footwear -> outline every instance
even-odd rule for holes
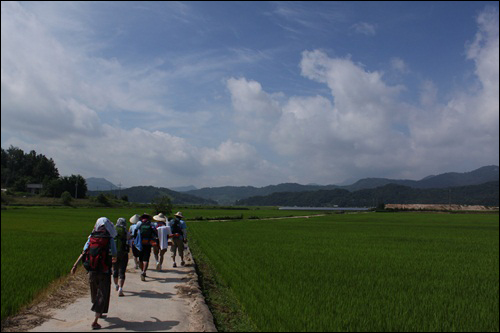
[[[177,267],[176,263],[174,261],[173,266],[174,268]]]
[[[92,327],[93,330],[100,329],[101,327],[102,326],[97,323],[92,323],[91,327]]]
[[[115,290],[118,291],[119,289],[119,285],[115,285]]]
[[[185,264],[185,262],[183,261],[181,261],[181,266],[184,266]]]
[[[161,268],[161,266],[159,262],[157,262],[156,265],[156,269],[158,272]]]
[[[124,296],[123,290],[120,288],[118,295],[119,296],[121,297]]]
[[[141,280],[144,281],[145,281],[145,278],[147,276],[143,273],[141,273]]]

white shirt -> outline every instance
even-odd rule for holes
[[[171,230],[169,226],[162,226],[157,228],[159,242],[160,244],[160,249],[167,249],[168,247],[168,235],[171,234]]]

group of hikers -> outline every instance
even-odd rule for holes
[[[89,280],[92,306],[91,310],[95,312],[95,319],[91,325],[92,330],[101,328],[97,321],[108,311],[111,289],[111,274],[119,296],[124,296],[123,289],[125,281],[125,274],[128,263],[130,248],[132,252],[136,269],[141,269],[140,277],[142,281],[146,280],[150,257],[152,249],[156,262],[156,270],[161,271],[165,253],[170,245],[173,267],[177,267],[176,261],[177,251],[181,260],[180,265],[185,266],[184,255],[184,246],[187,242],[187,228],[181,212],[177,212],[170,221],[162,212],[153,217],[145,213],[140,216],[136,214],[129,219],[131,225],[128,231],[126,219],[122,217],[118,218],[115,226],[106,216],[98,219],[87,241],[84,246],[83,251],[73,266],[71,273],[75,273],[78,264],[80,260],[89,273]]]

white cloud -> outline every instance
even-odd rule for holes
[[[251,80],[231,78],[227,80],[227,86],[231,94],[232,104],[234,112],[234,120],[237,126],[238,133],[237,134],[241,139],[253,141],[253,140],[260,141],[266,138],[268,134],[271,130],[280,113],[280,107],[278,102],[274,96],[263,91],[260,83]]]
[[[424,104],[427,110],[414,114],[411,119],[412,144],[420,157],[442,168],[450,168],[458,164],[466,163],[472,165],[498,164],[499,134],[499,56],[498,11],[486,10],[478,16],[478,31],[474,39],[466,48],[467,58],[473,60],[475,64],[475,71],[479,84],[478,88],[471,92],[465,89],[461,91],[456,91],[444,106]],[[424,99],[434,95],[435,88],[430,85]]]
[[[50,25],[39,15],[14,2],[2,2],[1,108],[2,146],[12,144],[26,150],[32,149],[53,158],[62,174],[78,173],[105,178],[125,186],[138,185],[175,186],[190,184],[198,186],[245,185],[264,185],[286,181],[332,183],[348,178],[371,176],[397,177],[419,170],[421,176],[444,170],[452,170],[459,164],[472,168],[498,162],[498,81],[498,13],[487,10],[478,16],[478,33],[466,47],[467,61],[474,63],[476,84],[450,93],[445,100],[438,98],[439,87],[429,78],[420,83],[420,105],[411,105],[402,98],[407,87],[388,83],[383,72],[355,62],[353,57],[331,57],[321,50],[303,51],[300,66],[302,77],[324,86],[325,94],[286,96],[282,93],[269,93],[261,82],[242,76],[235,78],[226,67],[268,60],[271,54],[240,47],[228,47],[225,54],[209,51],[164,57],[138,62],[104,56],[99,51],[99,42],[90,38],[93,32],[85,22],[72,21],[69,32],[61,28],[67,19],[50,20]],[[211,86],[212,95],[222,96],[221,81],[232,99],[229,107],[221,97],[216,105],[208,98],[188,112],[172,107],[179,93],[197,99],[198,86]],[[407,76],[419,76],[414,66],[397,57],[388,59],[394,70]],[[376,26],[365,24],[365,33],[376,34]],[[47,17],[63,17],[46,8]],[[281,12],[292,19],[293,12]],[[197,144],[191,138],[191,133],[197,136]],[[181,85],[187,81],[193,85]]]
[[[372,36],[376,35],[376,25],[370,23],[364,22],[358,22],[351,27],[356,33],[363,34],[368,36]]]
[[[409,69],[407,64],[406,64],[404,60],[398,57],[393,57],[391,60],[391,65],[392,69],[403,74],[405,74],[409,73]]]
[[[258,82],[241,79],[228,82],[235,111],[246,115],[239,128],[247,129],[256,123],[253,117],[264,119],[258,110],[272,110],[264,132],[253,128],[260,136],[267,137],[276,153],[289,158],[290,176],[303,181],[331,182],[353,174],[394,177],[407,175],[419,169],[421,177],[430,174],[437,170],[454,170],[455,165],[463,165],[471,169],[479,166],[498,162],[498,27],[498,17],[484,14],[478,17],[479,33],[467,49],[468,58],[475,62],[477,78],[481,84],[479,89],[472,92],[465,89],[453,93],[445,104],[438,102],[436,85],[430,80],[425,80],[421,85],[420,105],[411,105],[403,101],[401,94],[406,88],[401,85],[388,85],[381,71],[370,71],[350,58],[332,58],[322,51],[316,50],[303,52],[300,65],[303,76],[327,85],[331,92],[331,97],[317,96],[312,97],[288,96],[285,102],[277,103],[262,87]],[[408,65],[395,56],[392,60],[393,68],[403,73],[409,74]]]

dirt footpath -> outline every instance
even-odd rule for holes
[[[185,257],[186,263],[185,267],[180,266],[180,260],[177,256],[178,268],[173,268],[169,252],[166,253],[162,271],[156,271],[153,253],[145,282],[140,280],[140,270],[136,270],[133,259],[129,260],[124,289],[124,296],[119,298],[113,282],[110,301],[109,312],[105,318],[100,319],[99,324],[103,327],[99,331],[111,331],[115,332],[130,331],[166,331],[181,332],[194,331],[215,332],[216,330],[211,313],[205,303],[197,282],[197,276],[189,249]],[[91,309],[90,291],[86,295],[77,299],[72,303],[61,309],[52,309],[45,317],[51,318],[30,331],[35,332],[72,332],[91,331],[91,324],[94,318],[94,313]],[[79,270],[84,269],[80,265]]]

